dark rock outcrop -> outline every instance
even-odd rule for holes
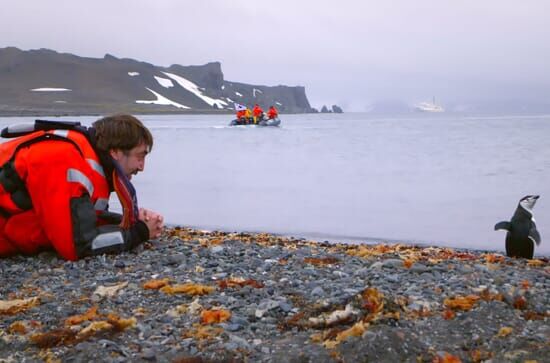
[[[235,102],[252,107],[256,102],[266,108],[273,104],[281,113],[304,113],[313,111],[306,96],[304,87],[250,85],[225,80],[219,61],[197,66],[184,66],[175,64],[168,67],[162,67],[147,63],[106,54],[104,58],[88,58],[46,49],[24,51],[14,47],[0,48],[0,115],[41,114],[98,114],[118,112],[147,113],[163,113],[186,112],[190,113],[233,112]]]
[[[343,112],[342,108],[337,105],[332,105],[332,112],[335,113],[343,113]]]

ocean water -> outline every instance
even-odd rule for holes
[[[144,171],[133,178],[141,206],[161,212],[169,224],[233,231],[261,231],[333,241],[355,242],[399,241],[504,251],[505,232],[493,230],[496,222],[510,219],[520,198],[528,194],[541,194],[533,212],[543,241],[536,254],[550,255],[550,116],[471,116],[416,114],[394,117],[354,113],[333,114],[282,115],[282,128],[228,127],[231,116],[209,115],[187,115],[139,116],[153,132],[155,144]],[[28,121],[34,118],[0,118],[0,126]],[[88,125],[95,117],[72,118]],[[111,204],[117,208],[116,199]]]

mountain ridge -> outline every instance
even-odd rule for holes
[[[50,49],[21,50],[15,47],[0,48],[0,115],[58,115],[99,114],[123,112],[138,113],[233,113],[235,102],[252,107],[256,102],[265,108],[275,105],[281,113],[300,113],[315,112],[309,103],[303,86],[274,86],[254,85],[225,80],[220,62],[210,62],[203,65],[185,65],[175,64],[165,67],[129,58],[119,58],[108,53],[102,58],[81,57],[70,53],[60,53]]]

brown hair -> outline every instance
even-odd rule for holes
[[[92,124],[96,133],[96,144],[98,148],[105,151],[116,150],[128,151],[141,144],[146,144],[151,151],[153,144],[153,138],[151,132],[144,126],[140,120],[133,116],[128,114],[119,114],[111,116],[105,117],[96,121]]]

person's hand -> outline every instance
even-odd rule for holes
[[[143,221],[147,226],[149,230],[149,238],[158,238],[161,234],[164,226],[163,221],[163,216],[155,212],[142,208],[140,208],[139,213],[139,219]]]

